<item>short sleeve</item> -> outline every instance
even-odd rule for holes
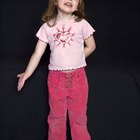
[[[95,31],[93,27],[85,20],[83,18],[82,25],[82,30],[83,38],[85,39],[92,35]]]
[[[48,43],[47,30],[47,24],[45,22],[40,28],[36,34],[37,37],[41,40],[47,43]]]

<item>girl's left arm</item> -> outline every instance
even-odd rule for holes
[[[86,58],[87,57],[95,50],[96,46],[95,41],[93,35],[92,35],[86,39],[85,40],[85,45],[86,45],[84,49],[85,53]]]

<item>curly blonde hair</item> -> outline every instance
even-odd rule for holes
[[[56,4],[57,0],[49,0],[48,7],[45,11],[42,16],[42,20],[43,22],[47,22],[48,25],[52,27],[53,26],[55,25],[56,21],[57,13],[58,15]],[[79,4],[77,10],[78,11],[76,11],[72,14],[76,16],[75,21],[78,22],[85,18],[84,7],[85,7],[84,2],[84,0],[79,0]],[[49,21],[51,21],[52,19],[53,23],[54,24],[50,24]]]

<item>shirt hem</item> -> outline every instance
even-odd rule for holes
[[[60,71],[71,70],[80,69],[78,68],[86,67],[87,64],[84,65],[72,67],[60,68],[53,68],[49,66],[48,69],[51,70],[56,70]]]

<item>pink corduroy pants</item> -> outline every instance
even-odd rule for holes
[[[88,92],[88,84],[87,79],[84,68],[80,68],[72,72],[67,73],[59,71],[55,71],[51,70],[49,73],[48,78],[49,101],[50,111],[48,118],[49,129],[48,136],[48,140],[66,140],[66,128],[67,110],[70,123],[71,134],[72,140],[91,140],[89,133],[87,129],[87,119],[86,112],[87,108]]]

